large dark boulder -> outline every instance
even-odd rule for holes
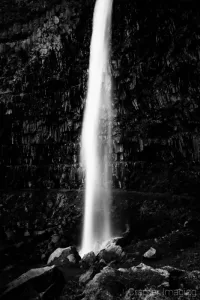
[[[45,294],[48,289],[53,289],[56,296],[61,292],[64,285],[64,278],[61,272],[54,266],[47,266],[42,268],[32,269],[22,275],[4,287],[1,294],[0,299],[4,300],[15,299],[25,300],[34,299],[40,299],[41,294]]]

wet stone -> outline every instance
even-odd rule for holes
[[[95,260],[96,260],[96,256],[94,252],[92,251],[90,252],[86,254],[85,254],[81,260],[81,265],[83,269],[87,269],[94,264]]]
[[[56,16],[54,16],[54,24],[56,24],[56,26],[59,22],[59,18]]]
[[[69,262],[68,256],[72,254],[75,258],[78,264],[80,257],[75,247],[73,246],[69,246],[71,247],[63,248],[57,248],[50,256],[48,260],[47,265],[60,265],[66,263],[64,262]]]

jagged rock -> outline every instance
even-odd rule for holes
[[[88,269],[89,267],[93,265],[96,260],[96,256],[94,252],[92,251],[84,255],[82,259],[81,260],[81,265],[84,269]]]
[[[169,280],[169,273],[168,271],[163,269],[164,268],[157,268],[155,269],[142,263],[138,265],[138,266],[130,268],[131,272],[131,277],[133,281],[133,286],[134,288],[138,288],[141,286],[144,288],[148,285],[152,286],[157,287],[163,283],[164,282],[168,282]]]
[[[112,242],[105,245],[105,248],[100,251],[97,256],[97,257],[99,260],[103,259],[106,263],[108,263],[114,260],[119,261],[123,259],[125,255],[125,254],[120,246],[114,245],[116,244]]]
[[[96,274],[92,280],[87,284],[84,293],[85,291],[85,296],[84,300],[88,300],[93,299],[95,300],[100,299],[116,299],[113,297],[115,297],[121,293],[124,287],[122,283],[121,284],[120,272],[109,267],[105,267],[100,273]]]
[[[69,256],[67,257],[69,261],[70,262],[74,264],[77,264],[78,262],[76,256],[73,254],[69,254],[71,255],[67,255]]]
[[[57,25],[59,22],[59,18],[56,16],[54,16],[54,23]]]
[[[102,248],[102,249],[106,249],[114,245],[117,245],[117,242],[122,238],[120,237],[116,237],[112,238],[109,240],[103,243]]]
[[[64,279],[62,273],[54,266],[48,266],[42,268],[32,269],[25,273],[21,275],[21,276],[10,283],[5,287],[0,299],[4,300],[9,299],[33,299],[33,296],[37,298],[34,299],[39,299],[39,294],[43,292],[53,284],[59,285],[59,293],[64,285]]]
[[[95,255],[94,252],[91,252],[87,254],[83,257],[83,260],[85,256],[85,260],[81,261],[82,269],[83,268],[88,269],[89,266],[89,270],[87,270],[84,274],[83,273],[79,279],[79,281],[81,284],[85,284],[88,282],[98,273],[104,268],[108,265],[106,263],[104,259],[97,260]],[[108,266],[111,267],[113,267],[109,264]],[[84,264],[82,265],[85,261],[85,266]]]
[[[94,267],[91,267],[90,269],[85,272],[85,273],[81,275],[79,279],[79,283],[83,284],[87,284],[94,276],[95,275],[97,274],[95,273],[94,272]]]
[[[79,279],[79,283],[83,284],[87,284],[97,273],[99,273],[102,267],[100,264],[96,264],[96,265],[91,266],[89,270],[88,270],[83,274],[81,275]]]
[[[73,246],[69,246],[71,247],[63,248],[59,248],[54,251],[50,256],[48,260],[48,265],[56,265],[60,271],[61,271],[66,282],[67,282],[73,278],[80,276],[83,272],[84,271],[80,268],[79,263],[80,257],[75,247]]]
[[[131,291],[136,291],[148,289],[149,290],[152,288],[158,291],[161,284],[169,281],[169,272],[161,268],[157,269],[141,264],[136,267],[128,268],[130,269],[121,268],[117,270],[109,267],[105,267],[100,273],[96,274],[92,280],[86,285],[85,291],[85,300],[94,299],[98,299],[106,294],[111,299],[115,299],[128,287],[133,289],[125,294],[125,298],[129,300]]]
[[[73,254],[77,265],[80,259],[81,259],[75,247],[73,246],[69,246],[71,247],[63,248],[57,248],[50,256],[48,260],[47,265],[55,265],[59,266],[61,265],[69,262],[68,256]]]
[[[145,252],[143,256],[146,258],[150,259],[155,258],[156,258],[156,249],[152,247],[146,252]]]
[[[177,296],[179,288],[181,292],[187,292],[191,293],[192,291],[196,293],[200,292],[200,271],[195,271],[189,272],[179,269],[168,266],[161,268],[155,269],[149,266],[142,264],[131,268],[132,273],[129,282],[132,282],[132,287],[127,292],[125,296],[124,300],[135,299],[130,297],[140,296],[139,300],[140,299],[170,299],[176,293]],[[125,270],[123,270],[123,273],[126,273]],[[165,290],[164,294],[161,292]],[[140,292],[140,295],[136,294]]]
[[[117,270],[123,273],[129,273],[129,269],[125,268],[120,268]]]

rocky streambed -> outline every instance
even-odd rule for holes
[[[102,250],[97,253],[91,252],[87,254],[81,259],[76,248],[72,246],[65,248],[57,248],[50,256],[46,265],[39,268],[35,268],[30,270],[11,282],[1,289],[2,294],[0,299],[63,299],[77,299],[90,300],[109,299],[113,300],[118,299],[122,300],[141,299],[200,299],[200,270],[196,269],[190,271],[166,264],[162,266],[157,266],[167,258],[166,253],[161,254],[160,250],[163,245],[162,239],[154,242],[155,246],[142,254],[141,246],[147,247],[147,243],[142,245],[136,244],[132,244],[126,247],[121,247],[120,244],[124,242],[124,237],[114,239],[109,241]],[[163,239],[170,246],[169,241],[163,237]]]
[[[80,259],[77,249],[82,219],[83,191],[56,191],[42,192],[30,191],[15,193],[1,193],[1,212],[0,216],[1,226],[0,238],[1,240],[0,283],[1,299],[115,299],[195,299],[199,299],[200,279],[199,271],[200,259],[199,210],[198,200],[185,195],[179,196],[174,196],[166,194],[149,194],[126,191],[114,191],[111,216],[116,229],[116,234],[121,237],[110,241],[98,254],[90,253]]]

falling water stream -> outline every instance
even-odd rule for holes
[[[110,170],[111,158],[111,136],[112,114],[111,96],[112,90],[112,84],[110,70],[110,64],[109,60],[110,56],[110,40],[111,28],[112,6],[113,0],[97,0],[94,11],[93,22],[93,29],[90,48],[90,52],[89,73],[86,102],[84,114],[81,141],[81,162],[83,166],[85,174],[85,188],[84,221],[82,237],[82,242],[80,254],[83,255],[91,251],[97,252],[103,243],[112,237],[112,232],[110,218],[110,207],[111,189],[110,185],[111,177]]]

